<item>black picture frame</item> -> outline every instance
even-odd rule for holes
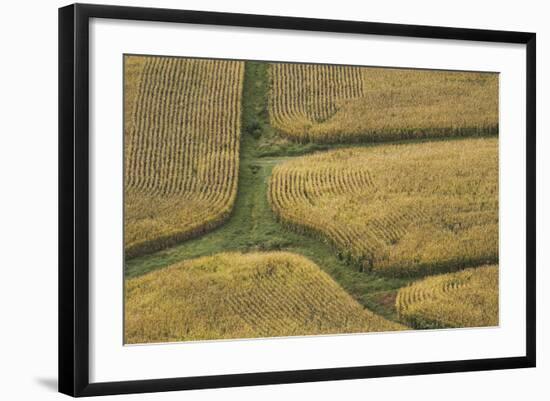
[[[80,4],[59,8],[59,391],[72,396],[86,396],[259,385],[397,376],[534,367],[536,363],[536,252],[535,146],[536,142],[536,33],[378,23],[212,12]],[[89,131],[89,77],[89,22],[91,18],[150,21],[245,27],[361,34],[526,44],[526,149],[527,153],[526,200],[527,265],[526,290],[526,355],[515,357],[388,365],[222,375],[95,383],[89,383],[89,221]]]

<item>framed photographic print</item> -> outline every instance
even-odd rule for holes
[[[59,9],[59,390],[65,394],[83,396],[530,367],[535,366],[535,34],[531,33],[223,13],[77,4]]]

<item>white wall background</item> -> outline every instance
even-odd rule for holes
[[[66,398],[56,393],[57,353],[57,7],[68,4],[57,0],[32,1],[4,3],[0,28],[2,60],[0,64],[0,189],[0,233],[2,277],[0,283],[0,398],[10,400],[49,400]],[[550,229],[550,215],[542,209],[550,200],[550,183],[543,181],[550,171],[550,162],[542,157],[550,152],[550,141],[543,135],[550,122],[543,112],[550,107],[550,81],[545,75],[550,49],[550,27],[545,2],[532,0],[517,2],[463,0],[459,2],[391,0],[383,2],[363,2],[348,0],[324,2],[309,0],[280,0],[269,2],[237,0],[187,0],[127,1],[105,0],[118,5],[149,6],[326,18],[494,29],[536,31],[538,38],[538,185],[538,345],[539,367],[535,369],[376,379],[188,392],[123,396],[129,400],[174,400],[184,398],[191,400],[258,400],[305,399],[328,400],[341,398],[364,399],[452,400],[477,399],[511,400],[528,399],[532,401],[545,400],[550,397],[550,359],[547,311],[550,306],[550,298],[544,290],[550,281],[550,276],[544,268],[550,259],[550,248],[543,243]]]

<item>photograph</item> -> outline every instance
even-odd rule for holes
[[[499,327],[499,72],[489,71],[464,71],[253,60],[238,60],[138,54],[123,54],[124,147],[124,344],[141,344],[425,330]]]

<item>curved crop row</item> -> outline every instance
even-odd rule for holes
[[[273,170],[268,194],[272,209],[282,222],[294,229],[305,231],[332,243],[342,257],[367,269],[393,276],[424,275],[443,272],[485,263],[495,263],[498,259],[498,139],[494,138],[398,145],[386,145],[368,148],[352,148],[316,153],[277,165]]]
[[[498,130],[498,74],[488,73],[456,72],[326,65],[272,63],[270,67],[271,87],[269,102],[269,112],[271,123],[284,137],[301,142],[324,142],[377,141],[429,137],[497,134]]]
[[[498,266],[493,265],[472,269],[468,269],[458,272],[429,277],[403,288],[399,291],[396,300],[396,308],[400,319],[415,328],[440,328],[497,326],[499,321],[498,288]]]
[[[244,62],[157,57],[143,57],[127,56],[125,62],[125,253],[129,257],[157,250],[179,241],[202,233],[220,224],[230,213],[236,196],[238,175],[242,85],[244,69]]]
[[[403,326],[389,321],[363,308],[332,279],[315,264],[302,256],[283,252],[242,254],[238,253],[225,253],[190,260],[126,281],[125,343],[163,342],[216,339],[266,337],[400,330]]]

